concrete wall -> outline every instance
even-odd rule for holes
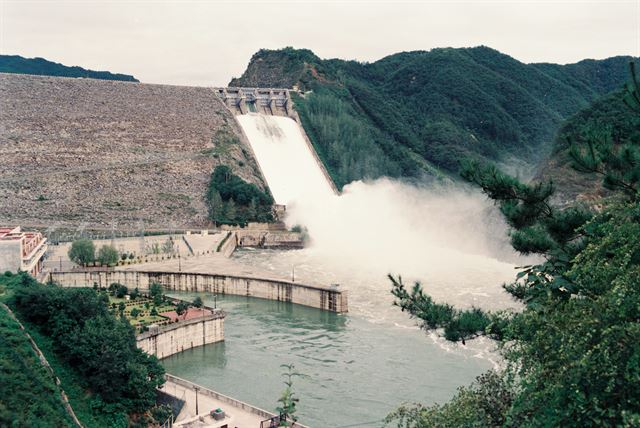
[[[148,354],[157,356],[160,360],[176,353],[195,347],[217,342],[224,340],[224,319],[225,315],[223,311],[217,311],[216,313],[200,318],[183,321],[161,328],[156,331],[149,331],[136,336],[137,346]]]
[[[165,374],[166,380],[188,389],[195,390],[197,389],[199,394],[207,395],[217,400],[228,404],[232,406],[254,414],[260,416],[266,420],[276,416],[276,414],[269,412],[236,399],[232,398],[186,380],[170,374]],[[307,427],[296,422],[291,426],[294,428],[307,428]]]
[[[0,241],[0,273],[7,271],[15,273],[20,269],[21,265],[21,250],[20,241],[16,240],[10,241]]]
[[[228,258],[231,257],[237,246],[237,237],[236,232],[226,232],[230,234],[226,240],[223,244],[219,251],[223,256]]]
[[[348,299],[346,291],[340,291],[332,287],[319,287],[281,280],[223,275],[179,272],[114,271],[88,272],[50,272],[50,280],[65,286],[91,287],[95,283],[102,287],[107,287],[115,281],[131,288],[137,287],[141,290],[149,290],[149,283],[156,282],[168,290],[215,293],[248,296],[293,303],[339,313],[348,313]]]

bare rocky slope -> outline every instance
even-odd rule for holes
[[[231,114],[209,88],[182,87],[99,80],[5,74],[0,73],[0,217],[0,224],[47,225],[74,227],[81,224],[91,227],[109,227],[115,221],[118,228],[137,228],[142,218],[146,228],[198,227],[208,225],[205,193],[212,169],[219,164],[229,165],[242,179],[264,188],[264,182],[248,147]]]

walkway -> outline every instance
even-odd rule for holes
[[[216,399],[208,395],[202,393],[198,393],[198,408],[200,416],[206,416],[212,410],[220,408],[226,413],[227,417],[220,421],[215,421],[210,417],[205,417],[202,422],[196,416],[196,395],[195,391],[177,384],[171,380],[167,379],[162,391],[186,401],[182,410],[176,419],[174,426],[193,427],[220,427],[226,424],[230,428],[259,428],[261,422],[265,418]]]

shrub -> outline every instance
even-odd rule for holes
[[[98,261],[103,265],[109,266],[117,263],[118,259],[118,252],[113,246],[109,245],[103,245],[98,252]]]

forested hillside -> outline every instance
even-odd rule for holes
[[[540,166],[539,179],[552,179],[558,189],[558,199],[562,204],[576,200],[595,200],[610,193],[603,187],[601,177],[596,173],[588,175],[582,174],[571,168],[570,144],[588,145],[590,141],[599,144],[605,143],[617,147],[623,144],[640,144],[640,119],[623,101],[624,92],[617,91],[599,99],[567,120],[561,127],[555,140],[553,153],[549,160]]]
[[[425,172],[433,174],[457,172],[460,160],[468,157],[533,166],[548,153],[554,136],[561,122],[597,98],[622,85],[625,79],[629,57],[616,57],[601,61],[587,60],[568,65],[544,64],[525,64],[487,47],[459,49],[448,48],[394,54],[373,63],[337,60],[322,60],[310,51],[287,48],[275,51],[262,50],[255,54],[241,78],[231,80],[230,86],[298,87],[304,94],[295,98],[295,104],[308,134],[337,184],[341,186],[355,179],[388,176],[416,177]]]
[[[106,80],[118,80],[122,81],[139,82],[133,76],[124,74],[116,74],[106,71],[97,71],[85,69],[77,66],[66,66],[62,64],[49,61],[42,58],[26,58],[16,55],[0,55],[0,72],[5,73],[40,75],[66,77],[79,77]]]

